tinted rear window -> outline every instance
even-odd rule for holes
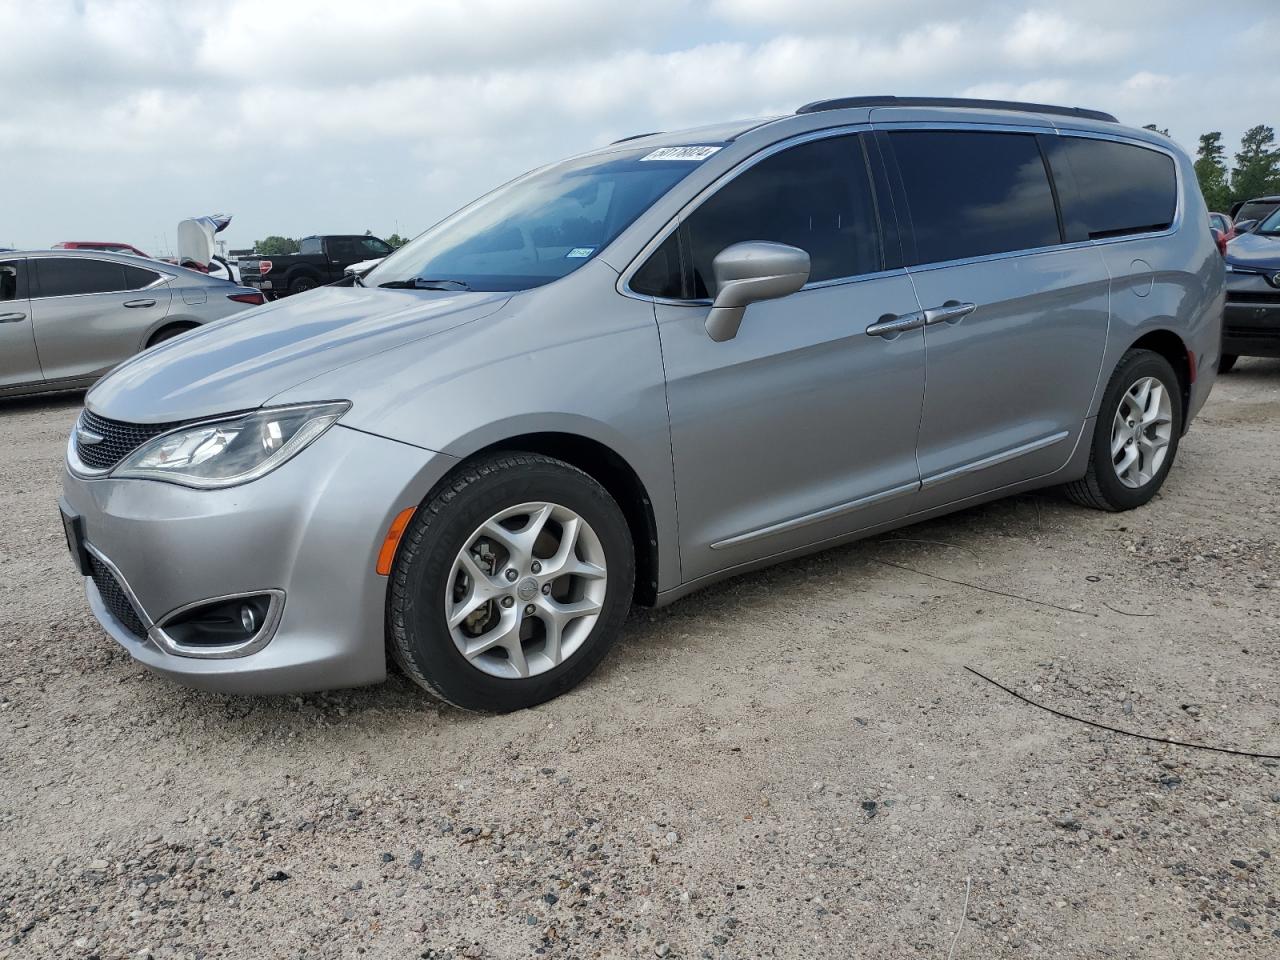
[[[1155,150],[1113,141],[1065,136],[1045,139],[1055,178],[1061,183],[1073,178],[1074,189],[1062,188],[1064,221],[1069,239],[1102,238],[1163,230],[1171,225],[1176,209],[1176,175],[1173,158]]]
[[[1236,215],[1235,220],[1241,222],[1248,220],[1261,220],[1277,209],[1280,205],[1275,202],[1248,202],[1241,206]]]
[[[943,262],[1054,245],[1061,241],[1056,207],[1042,156],[1035,135],[960,131],[901,131],[888,134],[906,189],[916,248],[913,263]]]
[[[35,267],[39,296],[48,297],[121,291],[131,288],[126,279],[124,265],[104,260],[64,258],[40,258],[31,260]]]

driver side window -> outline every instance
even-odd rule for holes
[[[741,241],[762,240],[788,244],[807,251],[811,260],[810,283],[880,272],[885,266],[876,207],[861,137],[854,135],[824,138],[795,146],[767,157],[733,178],[692,213],[679,230],[665,241],[633,278],[632,290],[662,297],[705,299],[714,296],[713,258],[725,248]]]

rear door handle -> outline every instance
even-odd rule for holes
[[[909,314],[895,315],[890,314],[883,316],[876,322],[868,326],[865,331],[867,335],[892,339],[904,332],[920,328],[925,325],[925,315],[918,311]]]
[[[140,299],[125,302],[123,306],[127,308],[146,308],[156,306],[156,300],[152,299]]]
[[[19,312],[0,314],[0,323],[4,323],[19,322],[26,319],[26,314]]]
[[[976,304],[949,300],[940,306],[926,309],[923,313],[925,325],[935,325],[941,323],[957,323],[976,310]]]

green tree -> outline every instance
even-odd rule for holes
[[[1232,174],[1232,191],[1236,200],[1245,200],[1277,192],[1280,188],[1280,151],[1276,148],[1274,128],[1264,125],[1258,125],[1247,130],[1242,138],[1240,151],[1235,155],[1236,164]]]
[[[396,233],[394,233],[384,238],[386,241],[393,249],[397,249],[407,243],[409,238],[404,237]]]
[[[1161,128],[1154,124],[1147,124],[1142,128],[1150,131],[1155,132],[1167,137],[1170,136],[1169,130],[1166,128]]]
[[[262,240],[255,242],[254,247],[255,252],[265,256],[293,254],[299,251],[299,240],[276,235],[271,235]]]
[[[1230,207],[1232,200],[1232,192],[1230,187],[1221,132],[1212,132],[1200,135],[1197,156],[1194,166],[1200,188],[1209,209],[1215,211],[1225,211]]]

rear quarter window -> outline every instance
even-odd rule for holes
[[[1055,179],[1060,185],[1064,223],[1069,240],[1098,239],[1161,231],[1171,227],[1177,207],[1177,182],[1174,161],[1169,155],[1156,150],[1122,142],[1070,136],[1045,137],[1046,150]]]

